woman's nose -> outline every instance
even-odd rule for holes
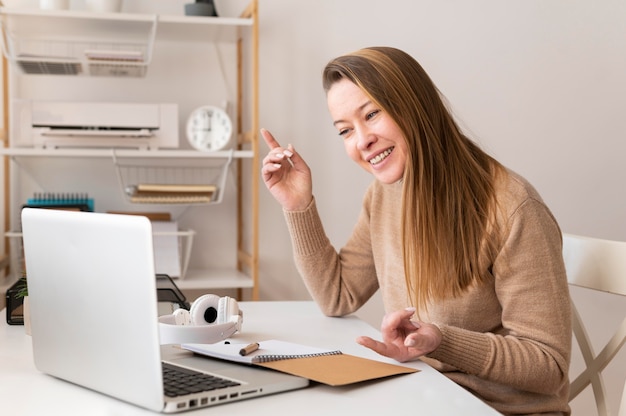
[[[360,150],[366,150],[370,148],[372,144],[376,142],[376,136],[367,129],[357,129],[357,148]]]

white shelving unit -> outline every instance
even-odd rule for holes
[[[176,281],[182,290],[236,289],[241,299],[244,289],[249,290],[251,300],[258,300],[258,178],[259,166],[258,143],[258,0],[252,0],[240,18],[218,17],[170,16],[148,14],[98,13],[75,11],[49,11],[0,8],[3,54],[9,65],[4,75],[5,117],[4,145],[0,150],[5,162],[6,186],[4,190],[5,204],[5,230],[15,239],[16,215],[24,201],[14,201],[12,188],[21,185],[14,180],[15,170],[25,170],[43,160],[98,160],[100,164],[110,162],[117,174],[120,191],[137,179],[129,179],[141,174],[166,178],[185,174],[187,182],[194,182],[193,175],[208,175],[209,181],[218,185],[218,195],[208,204],[220,204],[227,178],[236,184],[236,219],[234,264],[230,267],[189,268],[184,278]],[[151,67],[156,42],[162,42],[206,45],[209,50],[212,45],[226,43],[236,47],[237,91],[233,100],[237,117],[234,121],[236,140],[232,150],[207,153],[193,150],[175,149],[144,150],[128,148],[111,149],[97,148],[41,148],[13,146],[9,134],[11,91],[7,76],[39,76],[82,77],[92,77],[95,83],[100,77],[137,79],[143,83]],[[14,274],[0,281],[0,288],[3,292],[18,278]]]

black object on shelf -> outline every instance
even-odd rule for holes
[[[26,285],[26,278],[21,278],[6,291],[6,320],[9,325],[24,325],[23,306],[23,300],[22,291]]]
[[[218,16],[213,0],[197,0],[193,3],[189,3],[185,4],[185,15],[190,16],[211,16],[216,17]]]
[[[190,310],[190,303],[187,301],[185,296],[177,286],[169,275],[165,274],[156,274],[157,290],[157,298],[158,302],[167,302],[175,304],[180,308]]]

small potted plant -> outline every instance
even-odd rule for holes
[[[7,323],[11,325],[24,325],[26,333],[30,335],[30,319],[28,293],[28,289],[26,276],[22,276],[7,292],[7,306],[6,310],[7,316]]]
[[[21,277],[16,284],[17,293],[16,291],[15,296],[15,297],[19,299],[23,299],[27,297],[28,295],[28,290],[26,276]]]
[[[30,336],[31,332],[30,309],[29,304],[28,289],[26,276],[24,275],[18,282],[20,283],[18,291],[16,295],[17,297],[22,299],[22,308],[23,320],[26,334]]]

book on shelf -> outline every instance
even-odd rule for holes
[[[84,50],[85,57],[90,60],[107,61],[130,62],[144,62],[144,56],[141,51],[121,50],[108,50],[94,49]]]
[[[125,211],[114,211],[110,210],[106,212],[112,214],[130,215],[143,216],[147,217],[151,221],[172,221],[172,216],[170,212],[147,212]]]
[[[32,197],[27,199],[25,207],[40,208],[49,208],[73,210],[87,211],[94,212],[94,202],[93,198],[89,198],[87,193],[77,192],[37,192]]]
[[[242,356],[239,352],[249,344],[246,343],[222,342],[211,344],[182,344],[182,348],[204,356],[268,368],[307,378],[314,381],[333,386],[347,385],[364,381],[417,372],[414,368],[374,360],[342,353],[340,350],[314,347],[278,340],[267,340],[258,342],[258,349]]]
[[[136,192],[141,193],[157,192],[164,193],[195,193],[204,194],[216,192],[218,186],[209,184],[201,184],[197,185],[193,184],[138,184],[136,187]]]
[[[133,203],[158,204],[182,204],[205,203],[211,202],[212,198],[211,196],[197,195],[186,195],[135,195],[130,197],[130,201]]]
[[[132,203],[153,203],[157,204],[180,203],[208,203],[212,200],[217,191],[217,186],[209,184],[139,184],[126,187],[126,192],[129,196]]]

